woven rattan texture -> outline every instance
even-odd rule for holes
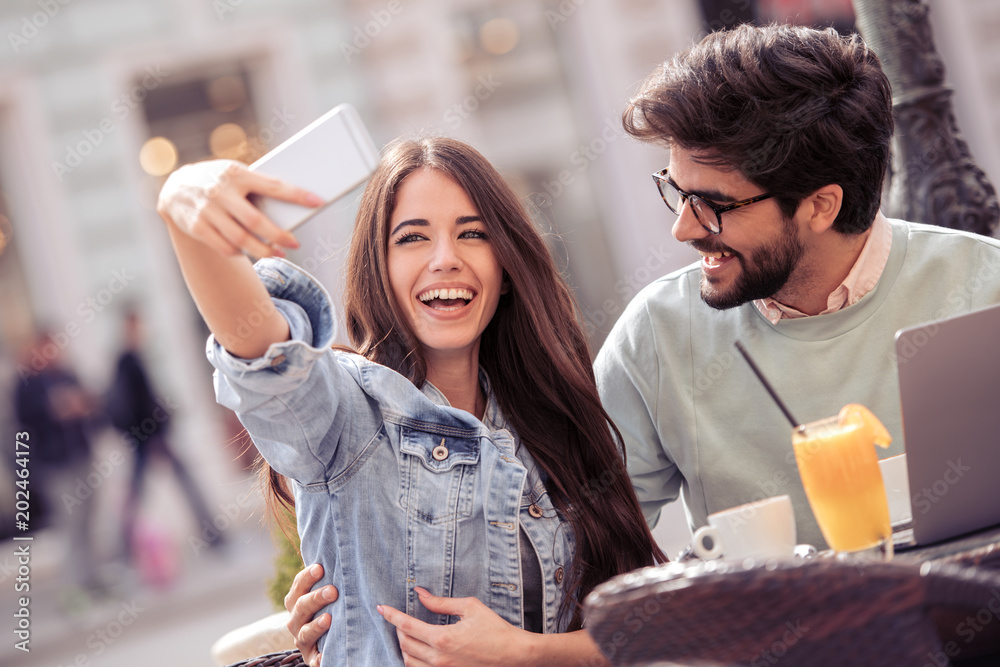
[[[227,667],[305,667],[301,654],[298,650],[288,650],[269,654],[234,663]]]
[[[830,560],[796,564],[681,566],[673,564],[618,577],[596,590],[586,603],[586,627],[614,665],[633,665],[665,660],[683,664],[768,665],[779,662],[797,667],[922,665],[929,654],[939,654],[941,643],[927,612],[930,604],[947,604],[977,609],[1000,582],[996,575],[988,576],[954,567],[923,568],[882,563],[859,567]]]

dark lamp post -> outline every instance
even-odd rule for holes
[[[951,90],[945,82],[945,66],[934,47],[926,0],[853,0],[858,30],[878,55],[892,85],[896,128],[894,140],[891,182],[886,196],[885,211],[889,216],[989,235],[995,230],[1000,216],[996,192],[984,173],[973,161],[967,145],[958,131],[951,104]]]

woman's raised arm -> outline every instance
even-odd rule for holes
[[[244,358],[255,358],[263,355],[270,344],[289,339],[288,323],[271,305],[270,298],[244,253],[257,257],[284,256],[282,248],[298,248],[298,243],[291,233],[278,227],[251,204],[246,196],[252,192],[308,206],[316,206],[323,203],[318,196],[269,176],[248,170],[242,163],[229,160],[214,160],[184,166],[170,175],[159,195],[157,211],[166,223],[185,281],[206,324],[222,345],[233,355]],[[247,326],[250,321],[260,323],[255,326]],[[250,318],[253,312],[263,317]]]

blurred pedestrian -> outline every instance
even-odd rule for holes
[[[41,332],[23,352],[22,368],[26,369],[14,390],[15,411],[20,430],[27,434],[30,447],[30,474],[28,491],[41,514],[32,514],[30,525],[34,528],[49,527],[67,540],[68,568],[65,575],[73,593],[92,591],[97,587],[95,546],[92,529],[96,496],[91,489],[79,493],[77,486],[85,485],[92,458],[91,432],[97,401],[82,385],[73,371],[63,363],[61,347],[49,332]]]
[[[138,563],[136,524],[144,486],[151,462],[156,458],[169,463],[181,487],[198,524],[199,534],[212,525],[212,518],[203,495],[187,466],[173,450],[167,438],[172,412],[158,400],[140,354],[144,339],[144,330],[141,318],[136,311],[128,311],[124,319],[124,346],[117,362],[115,374],[107,399],[106,409],[112,423],[135,446],[134,469],[123,513],[122,532],[122,553],[129,563]],[[209,547],[221,546],[225,540],[219,531],[207,530]]]

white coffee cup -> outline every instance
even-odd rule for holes
[[[742,560],[746,558],[775,558],[792,559],[796,544],[796,529],[793,506],[788,495],[782,495],[761,500],[711,514],[708,518],[709,525],[700,528],[694,533],[692,547],[694,554],[705,560],[721,558],[725,560]],[[711,546],[705,546],[710,539]]]
[[[905,453],[880,460],[879,464],[887,497],[891,525],[912,520],[912,510]]]

